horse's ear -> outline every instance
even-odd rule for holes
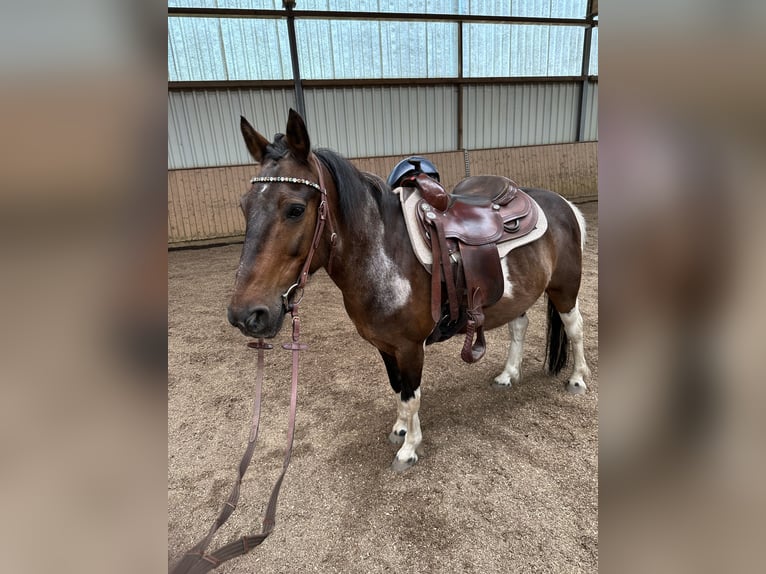
[[[286,141],[288,148],[296,159],[302,162],[307,162],[310,151],[310,139],[304,122],[300,114],[291,108],[289,112],[286,134]]]
[[[261,163],[266,151],[266,148],[270,142],[253,128],[249,122],[242,116],[241,117],[240,126],[242,134],[248,150],[255,161]]]

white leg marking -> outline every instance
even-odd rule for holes
[[[407,431],[404,439],[404,443],[397,453],[393,464],[394,470],[403,470],[415,463],[418,459],[417,451],[422,441],[422,436],[418,412],[420,404],[421,389],[416,389],[412,398],[407,401],[400,401],[399,417],[403,415],[406,420]]]
[[[523,348],[525,336],[529,322],[528,317],[524,314],[508,323],[509,332],[511,341],[510,341],[508,357],[503,372],[494,379],[496,384],[503,386],[511,387],[512,384],[519,383],[521,379],[521,367],[523,355]]]
[[[391,434],[389,436],[389,440],[394,444],[399,445],[403,444],[406,435],[408,431],[408,425],[409,421],[408,414],[404,407],[404,403],[401,401],[399,393],[396,395],[397,413],[397,418],[393,426]]]
[[[581,394],[586,392],[587,388],[584,379],[586,377],[590,377],[590,370],[587,365],[584,354],[583,331],[583,320],[579,310],[579,302],[576,302],[574,307],[569,313],[560,313],[561,318],[567,335],[572,342],[574,354],[574,366],[572,374],[569,379],[567,385],[567,389],[574,394]]]

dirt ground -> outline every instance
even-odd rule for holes
[[[589,226],[580,303],[585,323],[585,352],[592,374],[586,396],[569,396],[563,387],[569,368],[554,381],[543,373],[545,318],[543,299],[530,311],[521,383],[509,390],[497,391],[489,385],[504,366],[510,335],[504,327],[488,333],[486,357],[472,366],[460,361],[461,337],[427,348],[420,413],[425,453],[416,466],[401,475],[389,470],[396,448],[386,440],[396,416],[394,396],[377,350],[360,338],[344,311],[340,293],[322,270],[309,283],[301,310],[302,336],[311,347],[301,357],[297,429],[292,461],[280,496],[276,529],[269,539],[254,551],[220,567],[217,572],[427,573],[596,572],[598,568],[598,227],[598,203],[580,204]],[[168,561],[172,564],[206,533],[229,492],[247,439],[256,354],[225,318],[241,245],[169,252],[168,409]],[[268,353],[259,444],[244,483],[238,509],[210,546],[214,548],[243,534],[258,532],[267,498],[281,468],[289,402],[290,353],[278,348]],[[276,342],[290,338],[287,326]]]

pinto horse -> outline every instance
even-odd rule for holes
[[[229,321],[249,337],[272,338],[279,332],[300,278],[324,268],[342,293],[346,311],[362,337],[376,347],[382,356],[391,386],[397,397],[397,417],[388,439],[400,446],[392,466],[397,472],[416,464],[422,439],[419,415],[424,349],[435,326],[431,311],[431,276],[416,258],[409,239],[399,198],[378,176],[358,171],[349,161],[329,149],[312,150],[307,130],[300,114],[290,109],[286,132],[270,142],[241,117],[241,130],[248,150],[261,169],[248,192],[242,197],[241,206],[246,222],[246,233],[228,314]],[[574,368],[565,387],[577,395],[586,391],[585,377],[590,376],[583,349],[583,323],[578,304],[585,230],[584,217],[570,202],[549,190],[524,190],[543,208],[549,227],[541,238],[511,251],[503,260],[504,294],[498,303],[484,309],[486,329],[508,325],[511,342],[505,369],[495,378],[494,384],[506,388],[520,381],[523,343],[528,323],[526,312],[544,292],[548,298],[548,371],[555,375],[566,365],[568,340],[573,344]]]

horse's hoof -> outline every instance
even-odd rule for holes
[[[412,467],[417,462],[418,458],[416,457],[411,457],[404,461],[400,461],[399,459],[395,458],[390,468],[395,472],[400,473],[405,471]]]
[[[506,383],[500,382],[497,377],[490,385],[490,388],[494,390],[507,390],[512,388],[512,384],[510,381]]]
[[[390,442],[395,445],[401,445],[404,443],[406,432],[403,428],[401,430],[394,432],[393,431],[387,436]]]
[[[507,371],[504,371],[496,377],[495,377],[491,385],[492,388],[497,389],[509,389],[515,384],[519,383],[520,379],[519,373],[512,374]]]
[[[578,395],[585,394],[587,390],[587,387],[584,382],[580,381],[568,381],[566,384],[566,388],[569,393],[574,395]]]

